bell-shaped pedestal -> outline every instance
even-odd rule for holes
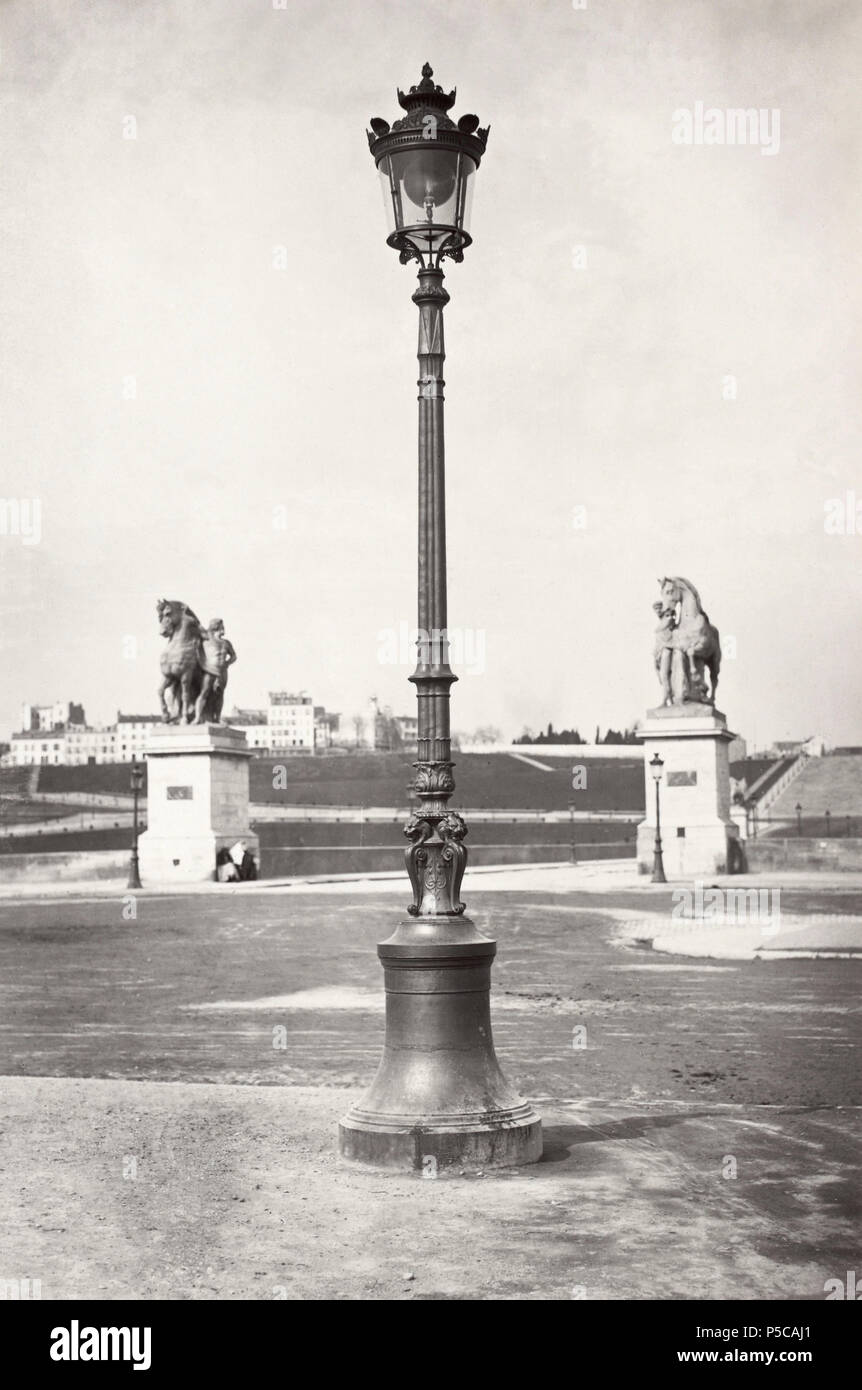
[[[480,933],[470,919],[461,916],[416,918],[401,923],[392,936],[377,947],[384,968],[386,997],[386,1035],[381,1065],[367,1095],[343,1118],[338,1129],[342,1156],[375,1166],[421,1171],[430,1175],[450,1166],[499,1167],[537,1162],[542,1152],[541,1121],[531,1106],[516,1093],[503,1076],[494,1051],[490,1017],[490,970],[497,944]]]

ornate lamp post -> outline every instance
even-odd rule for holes
[[[656,829],[654,849],[654,864],[651,882],[663,884],[667,882],[663,864],[660,815],[660,787],[664,763],[657,752],[649,763],[655,783],[656,797]]]
[[[142,889],[139,871],[139,856],[138,849],[139,827],[139,796],[143,786],[143,768],[137,761],[133,759],[131,770],[131,787],[133,794],[133,839],[128,882],[126,886],[130,889]]]
[[[405,115],[393,124],[373,118],[368,142],[382,181],[390,228],[387,243],[399,252],[401,264],[418,261],[418,287],[412,297],[419,310],[419,416],[418,651],[414,682],[418,704],[418,745],[414,789],[419,804],[406,827],[406,867],[414,893],[407,917],[378,948],[386,987],[386,1035],[380,1068],[368,1093],[339,1124],[340,1150],[345,1157],[377,1165],[415,1169],[432,1176],[442,1167],[470,1163],[488,1167],[534,1162],[542,1155],[541,1121],[505,1080],[494,1053],[489,1008],[490,970],[497,946],[467,918],[459,894],[467,859],[465,822],[448,804],[454,790],[450,740],[449,693],[455,678],[448,661],[443,420],[443,309],[449,299],[440,262],[446,257],[459,262],[471,240],[468,229],[471,188],[489,135],[476,116],[465,115],[456,123],[447,115],[456,98],[432,81],[433,71],[426,62],[420,83],[397,97]]]

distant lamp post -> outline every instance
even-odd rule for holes
[[[131,787],[133,794],[133,836],[129,875],[127,886],[130,889],[142,889],[142,884],[140,879],[138,846],[139,832],[139,798],[143,785],[143,766],[133,759],[131,770]]]
[[[825,812],[825,816],[826,832],[827,837],[831,837],[831,811],[827,809]]]
[[[660,806],[660,787],[664,764],[657,751],[651,760],[649,765],[655,782],[656,801],[655,805],[656,817],[656,829],[654,847],[654,863],[651,882],[663,884],[667,882],[664,868],[661,835]]]
[[[449,299],[440,262],[446,257],[459,263],[471,241],[468,228],[472,185],[489,136],[472,114],[455,121],[448,114],[456,99],[433,82],[432,68],[426,63],[419,83],[397,97],[404,114],[393,125],[374,117],[367,138],[382,184],[389,225],[388,244],[398,251],[401,263],[418,262],[418,287],[412,297],[419,310],[418,652],[416,669],[409,679],[417,687],[418,746],[413,789],[417,803],[406,826],[406,866],[414,894],[407,917],[377,949],[386,977],[386,1031],[382,1061],[368,1094],[340,1121],[339,1140],[343,1157],[381,1166],[413,1169],[434,1177],[439,1168],[469,1164],[484,1168],[535,1162],[542,1153],[541,1120],[504,1079],[494,1051],[490,1019],[490,970],[497,946],[466,917],[460,889],[467,859],[465,822],[448,804],[454,790],[449,711],[450,688],[456,678],[449,666],[445,524],[443,309]]]
[[[802,822],[801,818],[802,812],[802,808],[801,804],[797,802],[795,808],[797,820],[797,835],[801,837],[802,833]]]

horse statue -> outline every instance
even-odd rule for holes
[[[676,613],[675,623],[660,623],[656,655],[656,663],[662,684],[665,705],[696,702],[714,705],[721,661],[721,650],[718,630],[710,622],[704,610],[697,590],[686,578],[676,576],[659,580],[662,614]],[[711,685],[706,684],[705,673],[708,669]],[[665,656],[669,649],[673,655],[669,662]],[[657,649],[663,642],[663,653]]]
[[[195,718],[196,706],[204,680],[202,637],[202,625],[191,609],[180,601],[160,599],[157,604],[160,634],[168,639],[168,644],[160,658],[162,677],[159,693],[163,721],[167,723],[189,723]],[[171,709],[165,696],[169,694],[171,698]]]

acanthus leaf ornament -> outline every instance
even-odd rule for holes
[[[415,916],[419,914],[422,898],[422,877],[428,856],[423,847],[433,832],[433,823],[414,814],[404,828],[404,834],[411,842],[405,851],[405,862],[414,895],[414,902],[408,908],[409,914]]]
[[[448,796],[454,791],[455,785],[451,763],[438,763],[431,762],[418,764],[413,786],[414,790],[420,795],[437,796]]]
[[[449,892],[453,913],[458,916],[464,913],[466,905],[460,901],[460,890],[467,861],[467,851],[463,841],[469,831],[462,817],[457,812],[449,811],[438,826],[438,833],[444,845],[441,857],[449,871]]]
[[[405,853],[406,866],[413,890],[414,902],[407,909],[413,917],[460,916],[465,912],[465,905],[460,899],[460,890],[467,862],[467,851],[463,841],[468,832],[464,820],[457,812],[447,811],[439,816],[413,815],[404,829],[404,834],[411,842]]]

